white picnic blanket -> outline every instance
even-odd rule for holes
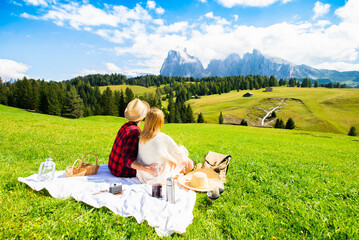
[[[106,207],[115,213],[124,217],[133,216],[139,224],[146,220],[150,226],[154,227],[158,236],[168,236],[174,233],[184,233],[186,229],[192,222],[193,216],[192,212],[196,199],[196,195],[194,191],[183,189],[176,184],[175,191],[175,204],[171,204],[164,199],[159,199],[152,197],[152,189],[151,185],[143,184],[136,178],[121,178],[113,176],[108,169],[107,163],[100,166],[97,175],[66,178],[66,171],[55,171],[55,177],[52,181],[44,182],[37,180],[37,173],[25,178],[19,177],[18,180],[26,184],[36,191],[39,191],[45,188],[53,198],[64,198],[73,197],[75,200],[80,201],[97,208]],[[93,194],[109,189],[110,184],[122,182],[123,194],[119,195],[112,195],[111,193],[105,192],[98,194]],[[163,196],[166,196],[165,185],[162,190]]]

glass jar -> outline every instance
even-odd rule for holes
[[[56,165],[51,158],[47,158],[45,161],[40,164],[38,175],[38,179],[41,181],[50,181],[54,179],[55,167]]]

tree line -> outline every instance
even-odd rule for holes
[[[99,86],[92,87],[89,81],[84,81],[80,80],[59,82],[29,79],[25,77],[12,83],[3,83],[0,77],[0,104],[36,111],[45,114],[67,117],[68,118],[78,118],[96,115],[107,115],[124,117],[124,112],[128,103],[137,97],[149,103],[150,107],[156,107],[162,109],[166,117],[166,122],[187,123],[191,123],[195,122],[192,109],[190,105],[185,103],[188,99],[187,93],[184,89],[178,90],[174,93],[170,87],[168,97],[169,103],[167,108],[162,108],[162,98],[163,90],[157,88],[155,93],[147,92],[142,96],[135,96],[132,90],[128,87],[123,91],[112,91],[109,86],[101,93]]]
[[[156,93],[146,93],[138,98],[146,101],[152,106],[157,107],[162,109],[166,117],[166,122],[187,123],[195,122],[192,109],[186,102],[194,96],[198,96],[227,93],[234,90],[248,90],[279,86],[300,87],[317,87],[321,86],[330,87],[346,87],[345,84],[336,84],[320,85],[316,79],[313,84],[311,80],[307,78],[303,79],[302,82],[294,78],[277,80],[274,76],[249,75],[245,76],[211,77],[196,79],[192,77],[172,77],[151,75],[129,78],[120,74],[93,74],[74,78],[70,80],[59,82],[29,79],[25,77],[12,83],[7,82],[3,83],[0,77],[0,103],[6,105],[26,109],[34,110],[46,114],[61,116],[71,118],[77,118],[95,115],[106,115],[119,116],[123,117],[127,103],[136,97],[129,87],[124,91],[112,91],[109,87],[101,93],[98,86],[119,85],[137,85],[146,87],[157,86]],[[162,101],[168,101],[168,107],[163,109],[162,105]],[[205,122],[201,113],[197,122]]]
[[[149,75],[130,78],[126,78],[126,76],[118,74],[95,74],[75,78],[68,81],[76,83],[79,81],[89,82],[91,86],[122,85],[120,84],[135,85],[146,87],[166,85],[184,84],[189,92],[194,95],[206,95],[226,93],[233,90],[248,90],[279,86],[298,87],[313,87],[342,88],[347,88],[347,84],[333,83],[321,84],[316,80],[312,80],[308,78],[301,79],[291,78],[289,80],[281,78],[279,80],[274,76],[249,75],[245,76],[240,75],[236,76],[216,77],[217,76],[200,78],[186,77],[179,77],[173,76],[173,77],[157,75]]]

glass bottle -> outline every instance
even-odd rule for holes
[[[56,165],[51,158],[47,158],[45,161],[40,164],[38,175],[38,179],[41,181],[49,181],[53,180],[55,171],[55,167]]]
[[[161,164],[157,163],[155,165],[155,170],[154,181],[152,185],[152,197],[161,198],[162,198],[162,183],[160,181],[160,165]]]

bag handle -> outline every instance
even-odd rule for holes
[[[231,155],[227,155],[225,158],[218,163],[211,164],[207,159],[204,159],[206,163],[213,167],[216,166],[218,166],[222,164],[222,163],[226,161],[230,158],[231,158]]]
[[[91,154],[95,156],[96,160],[96,165],[98,165],[98,159],[96,154],[92,153],[89,153],[85,154],[82,158],[82,160],[80,160],[79,167],[81,168],[84,161],[84,159],[87,155]]]

